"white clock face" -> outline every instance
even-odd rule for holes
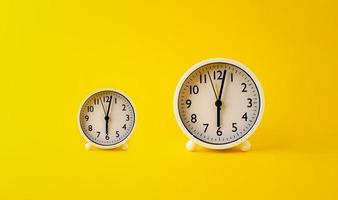
[[[200,66],[186,76],[179,90],[177,101],[177,110],[181,123],[189,134],[199,142],[213,146],[224,146],[236,142],[248,134],[255,125],[260,114],[261,110],[261,99],[260,92],[252,76],[242,68],[230,63],[222,62],[211,62]]]
[[[127,139],[131,133],[134,127],[135,121],[135,112],[132,104],[125,96],[118,92],[109,90],[105,90],[96,93],[90,96],[84,103],[81,108],[79,118],[80,126],[86,138],[92,142],[98,145],[103,146],[113,146],[117,145]]]

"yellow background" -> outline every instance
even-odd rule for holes
[[[277,199],[338,199],[338,134],[337,130],[338,48],[338,1],[199,1],[137,2],[45,0],[31,1],[9,1],[0,2],[0,52],[1,80],[0,199],[58,199],[62,198],[83,199],[179,199],[228,199],[232,198]],[[262,124],[251,139],[253,150],[244,154],[236,150],[216,151],[202,150],[192,153],[185,151],[186,138],[175,121],[172,104],[175,87],[182,74],[192,65],[204,59],[214,57],[223,57],[237,60],[248,66],[258,77],[265,91],[266,109]],[[85,141],[80,134],[77,124],[77,112],[84,97],[98,88],[117,88],[128,94],[134,101],[138,114],[137,126],[127,151],[116,150],[110,151],[95,150],[87,152],[84,148]]]

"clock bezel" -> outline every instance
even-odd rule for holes
[[[105,88],[101,89],[98,89],[93,91],[86,96],[82,102],[82,103],[79,109],[77,119],[78,117],[78,126],[80,130],[82,136],[83,136],[85,140],[93,146],[102,149],[112,149],[117,148],[121,146],[127,142],[133,134],[136,127],[137,119],[137,115],[135,105],[129,96],[127,95],[123,92],[119,90],[110,88]],[[96,143],[89,139],[82,129],[80,121],[81,115],[81,110],[87,100],[92,96],[100,92],[105,92],[105,91],[118,93],[123,96],[128,100],[131,105],[134,112],[134,123],[132,128],[128,136],[123,140],[116,144],[110,145],[103,145]]]
[[[223,58],[210,58],[212,59],[207,59],[200,62],[194,65],[187,70],[181,78],[177,85],[174,96],[174,109],[175,117],[178,123],[180,128],[187,137],[194,142],[199,145],[210,149],[226,149],[234,147],[242,143],[248,139],[255,131],[261,122],[264,110],[264,93],[260,83],[256,76],[253,74],[249,68],[235,60]],[[232,142],[224,144],[212,144],[201,140],[195,137],[185,126],[180,116],[178,107],[179,97],[180,91],[186,79],[195,71],[204,66],[208,64],[212,64],[213,63],[221,63],[230,64],[240,68],[250,76],[256,85],[259,94],[260,106],[257,118],[254,124],[250,130],[242,137]]]

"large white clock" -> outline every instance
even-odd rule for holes
[[[233,147],[240,144],[243,151],[249,150],[251,146],[248,140],[259,124],[263,114],[264,100],[263,91],[258,80],[252,72],[242,64],[233,60],[227,59],[218,58],[205,60],[193,66],[186,72],[178,83],[174,98],[174,110],[178,124],[189,140],[186,146],[188,150],[194,150],[197,144],[207,148],[216,149],[225,149]]]

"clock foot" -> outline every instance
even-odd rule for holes
[[[186,149],[191,152],[196,150],[197,144],[196,146],[196,142],[195,144],[192,140],[189,140],[186,144]]]
[[[128,148],[128,143],[124,143],[121,147],[122,150],[127,150]]]
[[[91,148],[91,144],[89,142],[85,144],[85,148],[86,150],[90,150]]]
[[[240,145],[240,147],[241,151],[245,152],[250,150],[251,148],[251,144],[248,140],[244,142]]]

